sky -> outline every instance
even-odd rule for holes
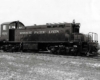
[[[80,31],[81,33],[88,34],[88,32],[94,32],[98,34],[98,39],[100,43],[100,30],[99,32],[100,26],[100,0],[0,0],[0,24],[6,22],[14,21],[18,20],[25,24],[26,26],[31,25],[38,24],[55,23],[72,22],[74,18],[76,22],[81,24]]]

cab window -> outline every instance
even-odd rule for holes
[[[9,29],[15,29],[15,26],[9,26]]]
[[[7,26],[5,25],[3,25],[3,30],[7,30]]]

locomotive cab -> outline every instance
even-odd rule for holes
[[[24,28],[24,24],[19,21],[15,21],[11,22],[8,22],[1,24],[1,40],[8,41],[14,41],[15,39],[15,29],[20,29]]]

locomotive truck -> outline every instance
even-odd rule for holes
[[[80,23],[75,23],[75,21],[74,21],[71,23],[66,23],[68,22],[62,23],[53,23],[55,24],[48,23],[44,25],[37,25],[35,24],[31,26],[25,26],[22,22],[18,21],[14,21],[12,22],[2,23],[1,26],[0,46],[0,49],[4,51],[9,51],[13,52],[18,51],[24,51],[22,52],[29,51],[48,51],[54,54],[58,54],[73,55],[82,55],[89,56],[94,55],[92,56],[99,54],[97,53],[98,49],[97,47],[98,45],[98,36],[97,34],[93,32],[89,32],[88,36],[83,35],[85,34],[80,33]]]

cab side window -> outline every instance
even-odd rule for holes
[[[3,25],[3,30],[7,30],[7,26],[5,25]]]
[[[13,26],[9,26],[9,29],[15,29],[17,27]]]

